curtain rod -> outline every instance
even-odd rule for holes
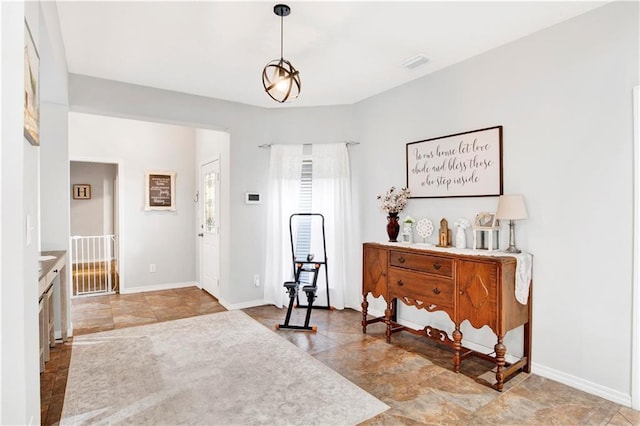
[[[347,141],[344,143],[348,146],[358,145],[361,143],[354,141]],[[258,146],[260,148],[269,148],[273,145],[271,144],[263,144]],[[312,144],[302,144],[305,145],[314,145]]]

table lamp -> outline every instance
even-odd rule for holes
[[[527,210],[525,204],[523,195],[519,194],[513,195],[503,195],[499,197],[496,215],[496,219],[509,220],[509,245],[505,252],[510,253],[519,253],[522,251],[515,247],[515,231],[514,233],[515,220],[519,220],[528,218]]]

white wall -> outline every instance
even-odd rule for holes
[[[195,233],[193,196],[195,192],[194,171],[194,130],[189,128],[71,112],[69,122],[70,159],[99,162],[119,162],[118,174],[121,185],[120,201],[123,214],[120,219],[121,259],[121,288],[123,292],[146,290],[195,283],[195,252],[193,242]],[[176,171],[176,211],[144,211],[144,196],[145,192],[144,180],[145,171]],[[149,272],[149,264],[156,264],[156,273]]]
[[[631,339],[632,131],[631,88],[638,84],[638,2],[615,3],[517,41],[365,101],[356,106],[361,153],[358,177],[364,240],[383,240],[386,220],[378,208],[376,194],[405,183],[405,144],[414,141],[497,125],[504,125],[504,193],[524,193],[530,218],[516,224],[518,246],[534,254],[533,354],[534,372],[563,381],[623,403],[629,404]],[[476,212],[495,209],[497,197],[450,199],[411,199],[406,212],[416,218],[429,217],[435,223],[445,216],[450,222],[461,216],[472,218]],[[492,348],[492,334],[467,327],[462,329],[466,338]],[[427,315],[403,308],[401,316],[412,321]],[[521,343],[519,332],[506,343],[511,353],[518,353],[514,346]],[[507,245],[507,227],[503,227],[501,248]],[[444,322],[443,314],[435,317]]]
[[[70,193],[69,189],[68,132],[68,95],[66,58],[64,51],[55,2],[44,2],[39,4],[42,12],[40,42],[40,66],[41,88],[40,122],[41,144],[39,150],[40,158],[39,179],[40,245],[41,250],[68,250],[69,232],[69,203]],[[56,336],[61,336],[60,323],[60,287],[54,286],[54,311]],[[67,268],[67,282],[70,282],[71,268]],[[67,317],[70,317],[70,302],[67,306]],[[71,335],[71,330],[66,331]]]
[[[31,146],[22,135],[24,71],[23,65],[24,31],[25,18],[29,22],[36,46],[40,47],[40,11],[38,3],[2,2],[0,6],[0,42],[2,46],[2,60],[0,66],[2,97],[0,113],[1,124],[0,179],[0,205],[2,213],[0,217],[1,254],[0,273],[0,367],[0,423],[7,424],[39,423],[40,419],[39,398],[37,254],[38,246],[38,148]]]
[[[117,166],[112,164],[72,161],[70,167],[70,181],[69,190],[71,191],[74,184],[91,184],[91,199],[70,199],[70,229],[71,235],[90,236],[107,235],[113,233],[114,190],[113,189]]]
[[[0,217],[1,247],[2,263],[0,267],[1,280],[0,293],[1,306],[0,311],[1,379],[0,388],[1,396],[0,423],[22,423],[30,421],[28,388],[34,386],[26,381],[28,368],[23,358],[26,353],[25,336],[25,325],[33,323],[27,319],[25,311],[26,297],[24,289],[26,283],[23,270],[25,261],[24,246],[24,205],[23,196],[24,144],[29,144],[23,139],[22,132],[23,72],[24,2],[6,3],[0,3],[2,58],[0,63],[1,71],[2,106],[0,110],[2,121],[0,129],[2,133],[0,162],[0,205],[2,213]],[[11,282],[17,285],[6,285]]]

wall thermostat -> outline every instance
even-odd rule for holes
[[[245,203],[248,204],[260,204],[261,202],[261,194],[259,193],[252,192],[248,192],[246,193],[245,194]]]

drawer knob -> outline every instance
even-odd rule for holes
[[[401,280],[398,280],[397,282],[398,286],[403,286],[404,284],[405,283]]]
[[[439,270],[440,269],[442,265],[438,263],[434,263],[433,266],[436,270]]]
[[[441,293],[441,290],[438,288],[436,287],[432,289],[433,293],[437,295]]]
[[[58,273],[58,269],[54,269],[53,271],[54,273]]]
[[[403,257],[399,257],[398,259],[399,263],[403,264],[404,262],[405,264],[405,258]]]

